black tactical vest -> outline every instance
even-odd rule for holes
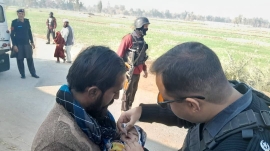
[[[148,58],[147,53],[146,55],[146,51],[148,48],[148,43],[147,45],[143,38],[144,37],[137,38],[135,31],[132,34],[131,32],[132,40],[132,46],[128,51],[127,49],[126,53],[123,58],[125,62],[127,62],[132,65],[137,66],[144,63]]]
[[[54,27],[55,25],[55,17],[49,17],[48,19],[48,23],[49,27]]]
[[[200,128],[201,124],[198,124],[189,130],[188,134],[186,137],[183,145],[181,151],[198,151],[211,150],[215,148],[218,144],[220,142],[227,137],[233,134],[237,133],[242,132],[242,138],[245,139],[250,139],[254,136],[254,131],[259,128],[270,128],[270,110],[261,110],[260,113],[253,112],[253,110],[249,109],[251,110],[244,111],[239,114],[227,123],[224,126],[217,135],[212,137],[207,131],[200,132]],[[243,83],[239,83],[236,81],[230,81],[239,92],[243,92],[247,91],[248,87],[247,85]],[[253,89],[252,90],[252,95],[256,95],[259,98],[264,100],[269,107],[269,104],[270,98],[268,97],[262,93]],[[203,135],[202,140],[200,139],[200,135]]]

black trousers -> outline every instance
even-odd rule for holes
[[[132,77],[131,82],[126,92],[126,98],[124,102],[122,98],[122,105],[121,110],[126,111],[130,109],[131,108],[134,101],[135,95],[137,91],[138,87],[139,80],[140,78],[140,74],[136,75],[138,74],[133,74]]]
[[[28,68],[30,72],[30,73],[32,76],[36,75],[36,73],[34,65],[33,58],[28,58],[27,61]],[[17,59],[17,64],[19,71],[21,75],[21,76],[25,76],[24,61],[24,59]]]
[[[49,43],[50,41],[50,35],[51,33],[54,40],[55,38],[55,31],[54,33],[53,29],[48,29],[47,32],[47,39]]]

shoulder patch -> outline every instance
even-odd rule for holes
[[[265,151],[270,151],[270,147],[268,143],[263,140],[261,140],[260,144],[261,148]]]

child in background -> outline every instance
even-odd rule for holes
[[[146,140],[146,136],[147,136],[144,130],[140,127],[136,125],[133,126],[135,127],[128,131],[127,135],[123,133],[120,134],[119,138],[116,139],[109,144],[107,145],[108,151],[122,151],[124,147],[124,142],[128,141],[133,142],[138,142],[144,149],[144,151],[149,151],[144,147]]]
[[[55,58],[56,56],[57,60],[57,61],[55,62],[60,63],[59,57],[60,58],[62,58],[64,63],[65,63],[66,59],[65,58],[64,50],[63,48],[65,44],[65,41],[62,36],[60,32],[58,31],[56,34],[56,38],[54,40],[55,44],[56,42],[56,47],[54,55]]]

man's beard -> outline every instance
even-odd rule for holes
[[[85,111],[91,116],[96,119],[100,119],[105,117],[107,114],[108,110],[108,106],[112,104],[114,101],[114,99],[111,100],[106,106],[102,106],[102,103],[103,95],[97,99],[93,104],[91,104],[85,108]]]

